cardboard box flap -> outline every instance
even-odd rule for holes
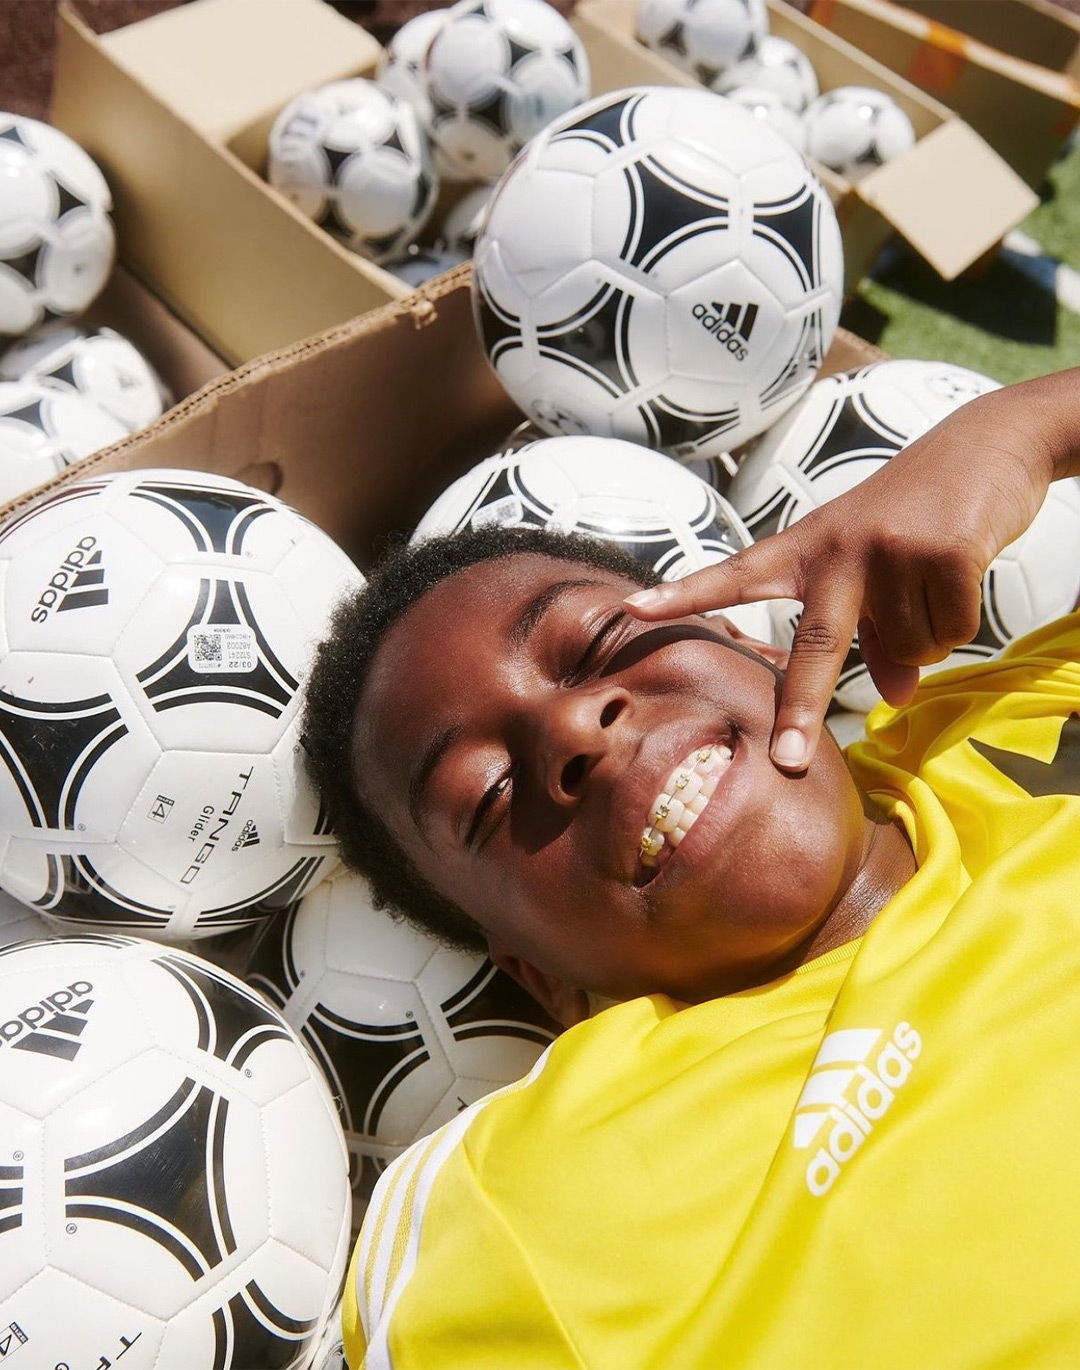
[[[321,329],[409,292],[391,275],[357,259],[279,196],[274,214],[265,212],[269,190],[246,166],[176,116],[135,77],[111,63],[111,55],[68,6],[60,8],[53,115],[55,124],[75,138],[100,165],[114,194],[116,231],[125,263],[232,364]]]
[[[106,34],[99,40],[116,64],[138,80],[180,118],[209,137],[223,141],[258,118],[275,113],[296,94],[327,82],[373,71],[382,49],[373,37],[320,0],[196,0]]]
[[[997,244],[1006,232],[1038,204],[1038,197],[968,125],[953,119],[922,138],[906,156],[871,173],[855,187],[860,198],[880,212],[945,279],[951,280]],[[942,213],[942,201],[948,205],[948,213]]]

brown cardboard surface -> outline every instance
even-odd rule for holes
[[[450,481],[492,450],[522,418],[485,362],[472,319],[467,264],[410,297],[257,360],[217,380],[142,432],[111,446],[48,484],[50,489],[86,475],[151,466],[180,467],[236,477],[276,493],[328,532],[362,567],[369,564],[386,535],[406,535],[433,499]],[[881,358],[882,352],[839,329],[825,369],[843,369]],[[29,495],[0,509],[0,521],[31,501]]]
[[[373,73],[382,48],[365,30],[319,0],[195,0],[189,3],[104,35],[100,41],[114,62],[142,82],[176,115],[214,140],[225,141],[261,115],[273,115],[298,92],[344,77]]]
[[[947,25],[1008,55],[1054,71],[1080,74],[1080,17],[1049,0],[944,0],[903,0],[906,7],[935,22]]]
[[[102,293],[78,323],[89,328],[109,327],[128,338],[147,359],[166,383],[175,400],[179,401],[229,371],[228,366],[158,298],[123,266],[117,265]]]
[[[139,77],[116,65],[106,47],[69,7],[61,6],[59,21],[53,119],[96,159],[109,181],[115,200],[115,220],[122,259],[226,360],[236,364],[407,294],[405,285],[343,248],[277,194],[235,156],[180,119]],[[212,20],[215,5],[234,0],[201,0],[190,9]],[[277,8],[274,2],[252,7],[265,16]]]
[[[911,151],[854,185],[812,163],[833,198],[844,237],[846,287],[851,290],[891,231],[896,230],[948,280],[972,264],[1038,203],[1011,168],[943,105],[850,42],[778,0],[767,0],[771,31],[801,47],[813,63],[823,91],[849,84],[874,86],[889,93],[910,117],[919,140]],[[634,39],[635,0],[582,0],[574,21],[587,47],[591,64],[613,71]],[[944,154],[950,147],[962,156],[951,163]],[[954,125],[960,131],[945,138],[943,132]],[[670,73],[677,69],[653,54]]]
[[[977,131],[1029,185],[1038,187],[1080,116],[1080,87],[1072,75],[1047,69],[993,48],[911,8],[883,0],[813,0],[811,16],[922,89],[944,101]],[[1036,10],[1013,0],[987,0],[986,9],[1005,8],[1036,19]],[[938,7],[948,16],[953,0]]]

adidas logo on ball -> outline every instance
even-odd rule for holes
[[[752,303],[743,305],[733,304],[725,305],[714,300],[710,305],[699,303],[695,305],[692,312],[706,330],[710,333],[739,361],[745,360],[749,341],[758,312],[758,306]]]
[[[0,1047],[29,1051],[70,1061],[74,1059],[81,1047],[80,1037],[86,1024],[88,1013],[95,1000],[87,997],[94,988],[89,981],[79,980],[55,991],[0,1025]]]
[[[48,582],[30,615],[31,622],[44,623],[54,608],[60,612],[108,604],[109,593],[104,584],[105,573],[100,550],[95,536],[85,535],[68,553]]]

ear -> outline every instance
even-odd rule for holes
[[[523,958],[507,951],[494,941],[489,943],[489,955],[494,964],[513,979],[540,1004],[551,1017],[566,1029],[589,1017],[590,1011],[588,996],[584,990],[575,987],[553,974],[542,970]]]
[[[711,619],[720,621],[731,638],[763,658],[782,671],[786,669],[790,653],[788,649],[760,640],[742,630],[728,617],[720,612],[707,616]]]

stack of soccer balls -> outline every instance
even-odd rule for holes
[[[94,302],[110,275],[115,255],[110,192],[98,167],[80,147],[57,129],[23,116],[0,114],[0,173],[5,191],[0,199],[0,334],[21,339],[0,352],[0,505],[159,416],[171,401],[158,376],[130,342],[108,329],[90,333],[68,323]]]
[[[819,96],[818,78],[807,56],[792,41],[770,34],[765,0],[639,0],[636,15],[637,39],[710,88],[745,106],[758,118],[771,124],[801,152],[852,181],[910,149],[916,136],[906,113],[885,92],[862,86],[836,87]]]
[[[429,246],[417,247],[435,206],[440,181],[490,182],[500,175],[520,148],[548,122],[588,97],[588,66],[583,47],[561,15],[544,0],[463,0],[451,9],[426,13],[405,24],[394,38],[376,84],[359,78],[334,83],[298,97],[280,112],[269,137],[268,178],[276,188],[347,247],[396,272],[411,284],[465,259],[483,198],[472,197]]]

